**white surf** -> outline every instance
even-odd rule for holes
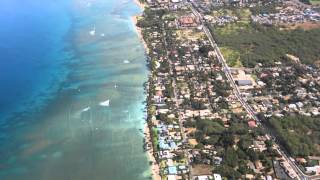
[[[85,107],[82,111],[82,112],[86,112],[90,110],[92,108],[88,107],[86,109]]]
[[[96,30],[95,26],[94,29],[89,32],[89,33],[91,36],[95,36]]]
[[[102,106],[106,107],[110,106],[110,100],[108,100],[106,101],[100,102],[99,105]]]

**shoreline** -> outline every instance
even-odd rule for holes
[[[161,180],[160,171],[159,165],[158,164],[156,160],[154,155],[154,151],[152,143],[152,139],[150,131],[150,129],[147,122],[145,122],[144,129],[145,143],[146,147],[146,151],[150,165],[151,175],[153,180]],[[131,19],[134,24],[135,30],[141,43],[143,44],[146,54],[148,57],[149,50],[148,46],[146,42],[143,37],[142,30],[141,28],[136,25],[138,21],[138,19],[141,15],[142,14],[139,14],[132,16]],[[134,0],[134,3],[138,6],[144,11],[145,7],[145,5],[138,0]]]
[[[138,17],[141,15],[134,15],[136,16],[131,16],[131,19],[134,24],[135,30],[137,34],[140,41],[143,45],[147,54],[149,53],[149,49],[146,42],[145,41],[143,37],[142,30],[140,27],[136,26],[136,25],[138,21]]]
[[[145,6],[146,5],[142,3],[138,0],[133,0],[135,4],[139,6],[140,8],[144,10]]]
[[[146,145],[146,150],[150,163],[152,163],[151,166],[152,179],[155,180],[161,180],[160,171],[159,165],[158,164],[154,156],[154,152],[152,144],[151,136],[150,132],[150,128],[149,128],[147,123],[145,123],[144,134],[145,132],[145,138],[146,142],[145,142],[147,146]],[[148,148],[149,147],[151,148]]]

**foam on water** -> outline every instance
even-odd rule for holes
[[[82,112],[86,112],[90,110],[92,108],[88,107],[85,107],[87,108],[82,109]]]
[[[110,100],[105,100],[107,101],[100,102],[99,105],[102,106],[109,107],[110,105]]]

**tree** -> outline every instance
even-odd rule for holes
[[[228,178],[229,179],[240,179],[241,175],[238,171],[235,170],[231,167],[226,165],[222,165],[218,167],[214,170],[214,173],[219,173],[223,176]]]
[[[232,147],[228,147],[225,154],[224,159],[224,164],[225,164],[231,167],[235,168],[238,164],[238,157],[237,153]]]
[[[254,162],[259,159],[259,155],[256,153],[258,152],[256,152],[252,149],[248,149],[247,152],[247,156],[248,154],[250,159],[253,163]]]
[[[211,46],[201,46],[199,49],[199,51],[201,55],[201,56],[206,57],[208,57],[208,54],[210,50],[211,52],[212,48]]]
[[[241,135],[240,140],[238,143],[239,147],[243,150],[247,150],[248,149],[251,144],[252,146],[252,137],[246,136],[242,136]]]
[[[204,139],[204,135],[203,131],[199,130],[195,132],[195,137],[198,142],[202,142]]]
[[[228,133],[224,133],[222,137],[220,139],[220,144],[224,147],[226,148],[233,145],[234,143],[234,136],[232,134]]]

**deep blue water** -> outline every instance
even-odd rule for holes
[[[0,91],[0,121],[4,121],[10,113],[22,111],[26,108],[36,107],[41,105],[40,103],[49,97],[51,93],[55,92],[66,74],[66,70],[63,65],[68,59],[68,52],[64,50],[69,46],[64,39],[71,25],[71,22],[67,7],[71,5],[64,0],[2,0],[0,4],[0,82],[1,86]]]
[[[138,38],[130,17],[142,11],[130,0],[1,0],[0,5],[0,180],[71,180],[110,180],[145,180],[150,178],[150,169],[147,156],[143,149],[143,134],[141,130],[144,126],[144,104],[145,96],[143,88],[143,84],[147,79],[148,72],[146,68],[144,49]],[[109,106],[104,105],[109,101]]]

